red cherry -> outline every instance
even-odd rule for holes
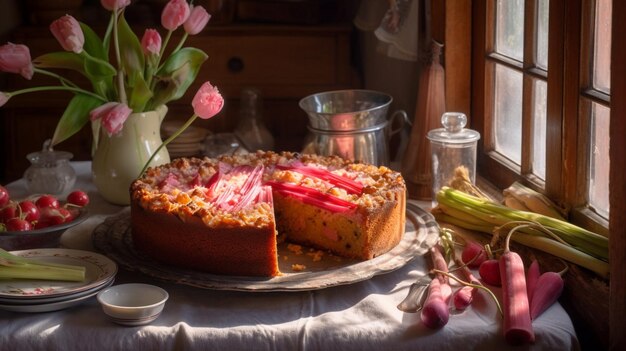
[[[20,202],[19,205],[21,209],[22,213],[21,217],[26,220],[26,221],[31,222],[38,220],[40,216],[40,212],[38,207],[31,201],[26,200]]]
[[[35,203],[37,207],[42,208],[59,208],[60,204],[57,198],[51,195],[42,195],[37,199]]]
[[[31,223],[26,220],[19,218],[15,217],[17,218],[12,218],[6,222],[6,229],[9,231],[28,231],[32,229],[32,227]]]
[[[88,195],[84,192],[80,190],[76,190],[72,192],[67,196],[67,202],[81,207],[85,206],[89,203],[89,199]]]
[[[9,193],[7,189],[4,186],[0,185],[0,208],[1,208],[8,204],[10,199]]]
[[[17,216],[17,208],[15,204],[16,203],[11,203],[0,209],[0,223],[6,223],[9,219],[14,218]]]

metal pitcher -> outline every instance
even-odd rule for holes
[[[387,111],[393,99],[390,95],[380,92],[369,90],[341,90],[318,93],[310,95],[300,100],[299,105],[307,114],[309,119],[308,129],[310,134],[303,151],[305,153],[314,153],[325,156],[335,155],[358,162],[388,166],[389,162],[388,141],[390,137],[401,130],[408,121],[406,112],[402,110],[395,111],[390,120],[387,120]],[[390,131],[388,127],[398,117],[403,118],[399,128]]]

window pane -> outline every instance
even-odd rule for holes
[[[547,91],[547,82],[540,80],[534,80],[533,87],[533,104],[532,127],[532,136],[533,140],[532,155],[532,166],[533,174],[534,174],[545,181],[546,163],[546,131]]]
[[[548,59],[548,24],[549,4],[549,0],[538,0],[537,7],[537,33],[536,62],[537,66],[547,71]]]
[[[496,45],[495,50],[499,53],[521,61],[523,60],[523,41],[524,37],[523,33],[524,25],[524,0],[498,0],[496,4]]]
[[[596,103],[592,103],[591,134],[591,143],[589,173],[589,204],[598,213],[608,219],[609,209],[609,133],[610,109]]]
[[[612,0],[596,0],[595,35],[594,42],[593,87],[610,95],[610,66],[611,44],[611,26]]]
[[[519,72],[502,65],[496,64],[495,71],[494,120],[495,149],[518,164],[521,164],[521,144],[522,122],[522,91],[523,75]]]

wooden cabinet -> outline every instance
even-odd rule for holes
[[[186,45],[200,48],[208,54],[209,58],[202,68],[197,79],[183,98],[169,104],[168,119],[186,119],[193,113],[190,102],[198,87],[207,80],[218,86],[227,101],[221,114],[209,120],[197,120],[194,125],[204,126],[215,132],[232,131],[236,125],[239,111],[239,98],[241,90],[246,87],[254,87],[260,90],[263,98],[263,118],[276,140],[276,150],[300,151],[307,132],[307,116],[299,108],[298,101],[306,95],[322,91],[360,87],[360,80],[351,64],[352,26],[348,23],[307,26],[256,24],[232,24],[209,27],[202,33],[188,38]],[[26,155],[41,148],[44,141],[52,136],[55,126],[71,96],[63,92],[47,92],[23,95],[13,98],[0,109],[0,150],[3,156],[0,162],[0,182],[8,182],[20,178],[28,165]],[[33,58],[41,54],[59,50],[59,46],[46,27],[24,27],[15,31],[10,41],[29,45]],[[91,140],[90,129],[87,125],[80,133],[58,145],[56,149],[70,151],[75,155],[74,160],[90,160]],[[30,83],[17,75],[3,75],[0,91],[10,91],[20,88],[57,82],[37,74]],[[81,76],[71,75],[72,79],[81,82]]]

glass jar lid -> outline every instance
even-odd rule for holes
[[[36,152],[29,153],[26,158],[32,163],[30,164],[45,166],[53,166],[57,164],[57,162],[62,161],[69,160],[73,157],[72,153],[64,151],[53,151],[44,150]]]
[[[465,128],[467,122],[467,118],[465,114],[458,112],[447,112],[442,115],[441,120],[443,127],[431,130],[427,134],[428,139],[434,142],[454,144],[458,144],[473,143],[480,139],[480,133],[474,130]]]
[[[73,154],[69,152],[63,151],[54,151],[50,145],[51,140],[49,139],[44,142],[42,150],[40,151],[29,153],[26,157],[31,163],[33,165],[47,167],[52,167],[56,166],[59,161],[68,161],[73,158]]]

